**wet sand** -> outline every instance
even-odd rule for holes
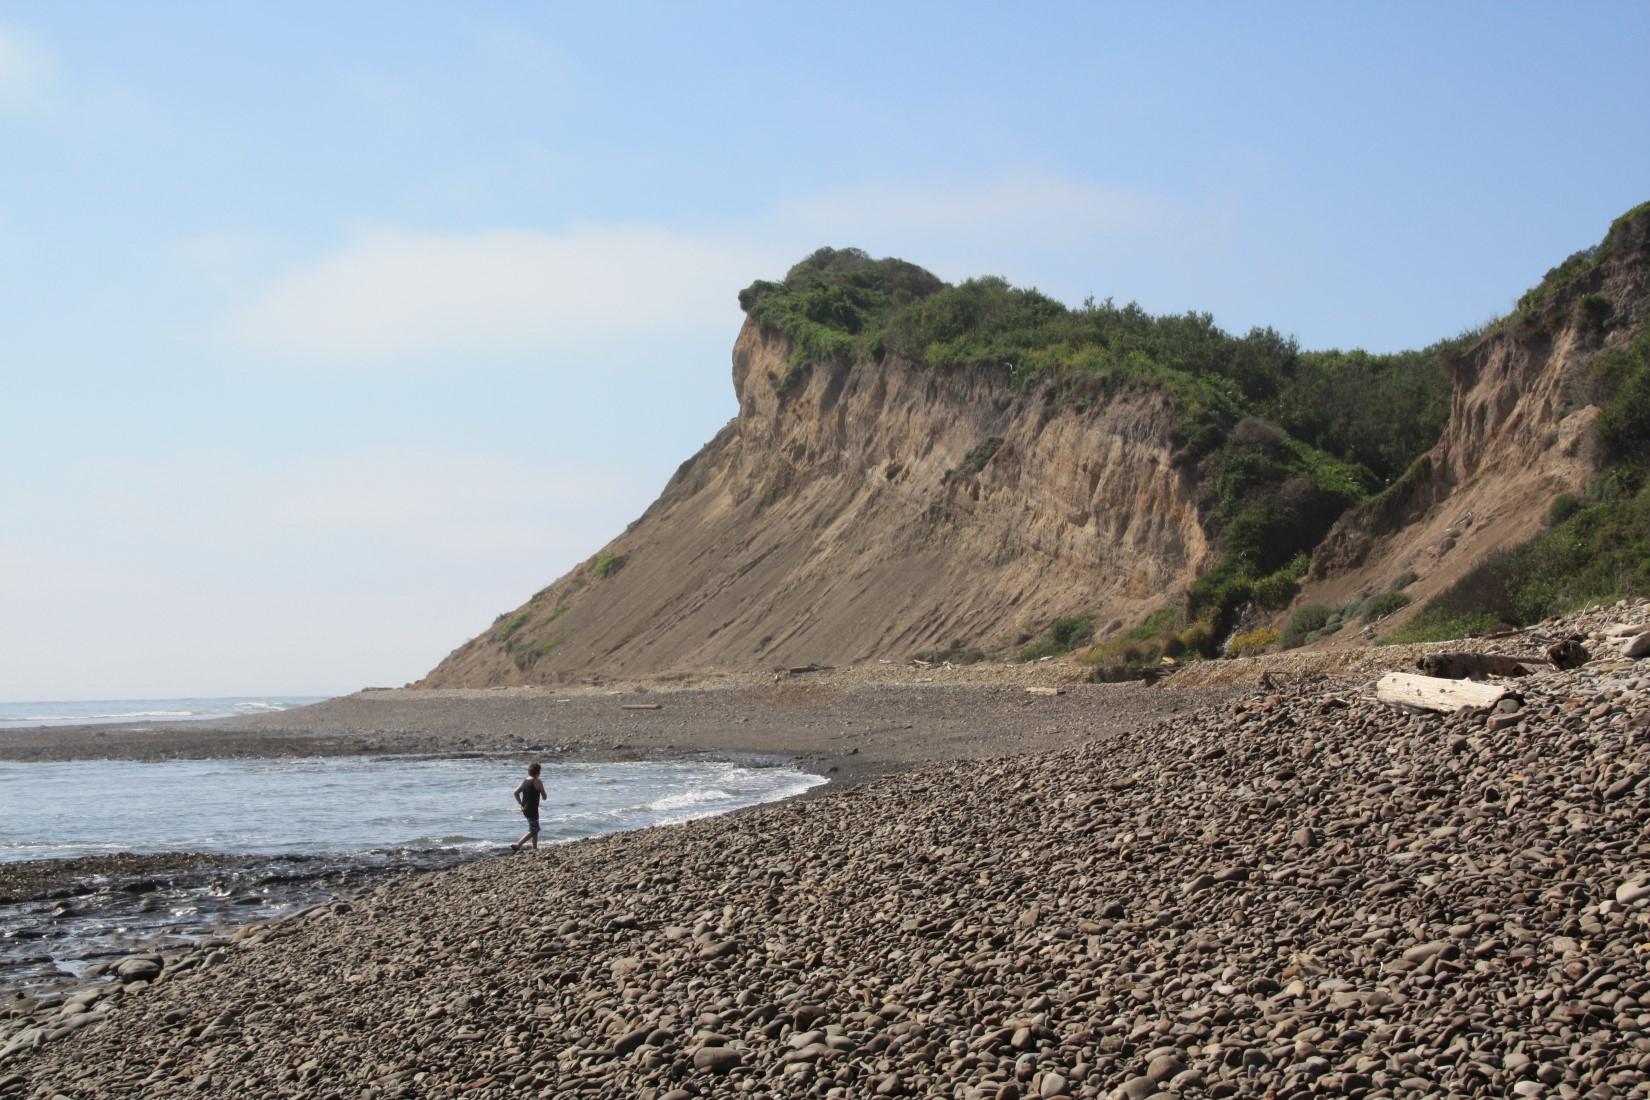
[[[457,753],[516,753],[544,761],[663,758],[704,754],[785,759],[834,781],[820,792],[917,765],[1049,750],[1074,745],[1100,727],[1121,728],[1230,697],[1231,687],[1189,691],[1138,684],[1069,685],[1058,695],[1030,694],[1017,683],[881,684],[791,681],[776,685],[657,691],[563,691],[535,688],[492,690],[371,690],[280,713],[213,721],[49,728],[0,731],[0,760],[27,761],[88,759],[141,760]]]

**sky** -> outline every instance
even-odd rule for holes
[[[828,244],[911,259],[949,280],[994,273],[1075,304],[1091,294],[1164,312],[1207,311],[1228,331],[1267,324],[1311,347],[1419,347],[1506,312],[1520,293],[1650,193],[1648,5],[1443,4],[753,3],[0,3],[0,701],[329,693],[407,682],[620,532],[736,410],[729,377],[739,289]]]

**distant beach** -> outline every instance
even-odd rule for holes
[[[93,724],[198,721],[286,711],[323,701],[327,696],[235,696],[231,697],[191,697],[0,703],[0,730],[33,727],[57,728]]]

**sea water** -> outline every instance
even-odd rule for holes
[[[515,840],[524,829],[511,793],[526,773],[517,757],[344,757],[316,759],[127,761],[0,762],[0,861],[166,851],[260,854],[348,853],[388,848],[481,848]],[[550,797],[540,809],[541,842],[570,840],[620,830],[677,822],[801,793],[824,779],[784,767],[754,767],[728,762],[545,763],[542,778]]]
[[[282,711],[323,701],[326,696],[255,696],[247,697],[124,699],[85,701],[0,702],[0,730],[30,727],[53,727],[90,724],[160,722],[217,719]]]
[[[225,856],[204,866],[150,873],[93,875],[80,879],[67,894],[0,904],[0,987],[49,984],[142,946],[177,944],[360,890],[390,871],[434,869],[477,857],[532,858],[506,854],[525,827],[511,793],[525,773],[519,756],[410,757],[252,760],[0,762],[0,863],[123,853],[194,852]],[[542,777],[549,796],[540,806],[541,845],[693,819],[802,793],[826,779],[785,766],[698,759],[694,761],[544,764]]]

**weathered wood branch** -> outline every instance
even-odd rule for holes
[[[1376,698],[1388,704],[1412,706],[1435,711],[1452,712],[1468,707],[1480,708],[1493,706],[1510,693],[1509,687],[1465,680],[1444,679],[1413,674],[1395,672],[1384,675],[1376,686]]]

